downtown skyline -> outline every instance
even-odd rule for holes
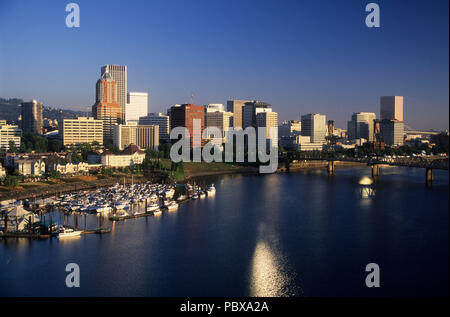
[[[405,122],[415,129],[448,130],[448,2],[439,2],[427,7],[425,1],[414,1],[408,6],[379,1],[381,12],[381,29],[367,29],[364,24],[364,2],[356,1],[339,4],[329,1],[320,5],[313,2],[284,2],[278,5],[274,2],[260,1],[211,3],[196,1],[188,5],[177,1],[172,7],[162,2],[150,3],[135,1],[135,6],[113,2],[106,8],[101,1],[94,3],[79,1],[82,26],[78,29],[65,28],[65,3],[1,1],[0,6],[0,36],[8,46],[0,47],[0,97],[16,97],[28,100],[36,99],[51,107],[66,108],[77,105],[81,111],[95,103],[95,92],[93,88],[98,77],[99,67],[108,64],[128,65],[128,90],[149,92],[150,112],[164,112],[174,104],[189,102],[189,96],[194,93],[194,104],[225,103],[230,99],[257,99],[274,105],[280,115],[279,121],[298,118],[305,113],[322,113],[336,122],[336,126],[344,128],[353,112],[365,111],[374,112],[379,116],[379,97],[385,95],[402,95],[405,99]],[[31,29],[34,23],[28,12],[38,15],[40,28]],[[108,20],[121,21],[120,26],[112,25],[105,30]],[[122,39],[121,45],[116,46],[116,39]],[[259,23],[250,21],[268,21],[267,25]]]

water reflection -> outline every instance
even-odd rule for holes
[[[290,296],[287,292],[288,287],[291,282],[291,277],[286,273],[282,263],[281,263],[279,255],[274,252],[267,243],[263,241],[259,241],[255,248],[252,261],[251,282],[250,288],[251,296],[257,297],[262,296],[267,297]]]

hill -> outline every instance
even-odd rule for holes
[[[11,123],[17,123],[18,118],[21,113],[21,109],[20,105],[24,100],[17,98],[6,99],[4,98],[0,98],[0,120],[6,120]],[[76,111],[65,109],[60,109],[44,106],[43,109],[43,117],[48,118],[54,120],[55,118],[59,122],[66,118],[75,118],[78,116],[84,116],[87,114],[83,111]]]

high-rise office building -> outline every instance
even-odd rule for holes
[[[16,125],[12,125],[6,124],[6,120],[0,120],[0,149],[6,151],[10,150],[10,142],[12,141],[17,149],[20,148],[21,142],[22,130]]]
[[[220,143],[225,143],[226,141],[226,133],[230,127],[233,127],[233,113],[231,112],[220,111],[217,111],[213,112],[207,112],[206,115],[206,126],[205,128],[207,131],[208,136],[211,136],[211,133],[207,130],[210,128],[215,127],[219,129],[222,133],[222,139]]]
[[[228,100],[227,103],[227,111],[229,112],[233,112],[233,126],[235,129],[238,128],[242,128],[242,109],[246,102],[252,102],[252,100]]]
[[[32,102],[26,102],[21,104],[22,129],[24,133],[28,133],[43,134],[43,104],[35,100],[30,101]]]
[[[205,105],[205,111],[208,112],[214,112],[219,111],[223,112],[224,110],[224,105],[222,104],[209,104]]]
[[[95,120],[94,118],[80,117],[76,118],[78,119],[64,119],[63,122],[62,137],[64,146],[77,144],[98,142],[101,145],[103,145],[103,120]]]
[[[403,110],[404,104],[404,100],[403,96],[382,96],[380,99],[380,120],[391,120],[404,121],[404,115]]]
[[[404,124],[402,121],[392,120],[386,120],[386,119],[381,121],[380,125],[381,131],[381,137],[385,144],[389,146],[400,146],[404,144]]]
[[[319,114],[307,114],[302,116],[301,117],[301,127],[302,131],[301,132],[302,136],[310,136],[310,143],[324,143],[327,132],[326,116]]]
[[[349,140],[361,139],[362,138],[367,140],[370,142],[374,142],[374,121],[376,118],[376,114],[368,112],[360,112],[352,114],[352,120],[348,122],[348,128],[347,130]]]
[[[204,131],[205,113],[204,106],[196,106],[192,104],[184,104],[180,105],[176,105],[170,108],[170,122],[171,130],[177,127],[185,127],[189,131],[190,137],[190,145],[192,149],[194,146],[193,140],[201,140],[201,145],[203,148],[204,142],[202,137],[203,129]],[[195,129],[194,120],[198,120],[199,124],[199,129]]]
[[[125,111],[125,122],[133,121],[138,122],[140,117],[147,116],[148,112],[148,93],[142,92],[127,92],[127,101]]]
[[[113,133],[114,125],[121,122],[122,114],[122,110],[121,106],[117,101],[117,86],[116,82],[108,72],[105,72],[96,83],[96,102],[92,108],[94,119],[103,121],[103,128],[104,142],[111,142],[113,139]]]
[[[404,141],[403,139],[404,135],[404,100],[403,96],[382,96],[380,99],[380,121],[381,119],[380,127],[381,137],[385,144],[391,146],[398,146],[403,145]]]
[[[138,125],[135,123],[131,123],[126,125],[119,124],[114,126],[114,145],[118,147],[121,150],[133,144],[137,146],[142,149],[158,149],[159,143],[159,126],[155,125]]]
[[[126,108],[127,98],[127,66],[115,65],[111,65],[109,64],[101,67],[101,75],[102,77],[105,73],[109,73],[112,79],[116,82],[117,86],[117,102],[121,107],[121,122],[125,121]]]
[[[278,113],[270,111],[271,112],[260,112],[256,114],[256,123],[257,127],[266,127],[266,133],[265,138],[267,142],[267,146],[278,148]]]
[[[278,134],[279,138],[285,137],[289,137],[302,134],[301,133],[301,121],[297,120],[291,120],[287,121],[283,121],[281,125],[278,128]]]
[[[139,125],[155,125],[159,126],[159,139],[168,142],[170,141],[170,120],[168,115],[164,115],[161,113],[151,113],[146,116],[142,117],[139,118]]]
[[[245,104],[242,108],[242,129],[244,129],[248,127],[255,127],[257,126],[256,117],[258,113],[267,112],[272,112],[272,107],[270,104],[263,102],[256,101],[252,101],[250,102],[246,102]]]

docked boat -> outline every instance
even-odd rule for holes
[[[202,198],[206,197],[206,194],[203,190],[201,193],[200,191],[199,197]]]
[[[58,238],[63,238],[76,237],[81,235],[82,231],[72,229],[67,227],[61,226],[58,234]]]
[[[168,188],[170,189],[166,189],[164,192],[164,194],[166,198],[172,198],[174,196],[175,192],[176,191],[172,188]]]
[[[177,201],[181,201],[187,199],[187,196],[183,194],[181,195],[177,198]]]
[[[125,201],[118,201],[117,203],[116,201],[115,207],[120,210],[121,209],[129,209],[129,203]]]
[[[209,186],[206,191],[209,197],[210,196],[215,195],[216,191],[215,186],[214,188],[214,184],[213,184]]]
[[[191,196],[192,197],[190,198],[194,200],[199,198],[199,195],[195,193]]]
[[[167,207],[168,211],[174,211],[178,209],[178,205],[175,201],[171,201],[166,207]]]
[[[147,207],[147,212],[155,212],[159,210],[160,208],[158,204],[154,203],[148,206]]]

